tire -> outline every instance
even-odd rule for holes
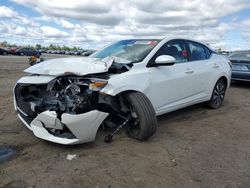
[[[137,92],[133,92],[128,94],[127,93],[126,99],[128,103],[129,107],[133,108],[133,113],[136,113],[136,118],[132,122],[129,128],[127,133],[130,137],[143,141],[147,140],[150,137],[156,132],[157,126],[157,119],[154,108],[153,107],[151,103],[147,97],[141,93]],[[137,121],[137,125],[135,125],[135,121]]]
[[[208,106],[213,109],[215,109],[219,108],[222,104],[224,100],[226,91],[226,83],[223,79],[219,79],[216,83],[214,87],[212,95],[210,101],[208,101]]]
[[[19,54],[22,56],[26,55],[22,52],[22,53]]]
[[[7,55],[7,52],[3,52],[3,55]]]

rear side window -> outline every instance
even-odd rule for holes
[[[198,43],[189,41],[186,43],[188,43],[189,51],[190,51],[189,54],[189,60],[191,61],[195,61],[208,59],[209,55],[207,51],[205,51],[209,49],[207,49],[202,45]]]
[[[212,52],[211,53],[211,49],[210,51],[207,47],[204,47],[205,49],[207,59],[210,57]]]

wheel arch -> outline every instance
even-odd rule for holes
[[[227,89],[229,85],[228,84],[229,82],[226,76],[221,76],[216,82],[221,79],[224,81],[225,81],[226,85]]]
[[[125,95],[133,92],[138,92],[144,95],[146,94],[144,94],[140,91],[138,90],[130,89],[128,90],[120,91],[120,92],[115,94],[115,96],[121,95]]]
[[[208,96],[210,97],[208,99],[210,100],[212,96],[213,91],[215,86],[218,81],[218,80],[222,79],[226,84],[226,88],[228,88],[230,85],[230,81],[226,74],[222,74],[220,75],[216,78],[214,78],[213,83],[212,81],[210,86]]]
[[[227,77],[222,75],[222,76],[219,77],[216,81],[214,85],[213,91],[211,92],[210,99],[211,100],[207,101],[207,106],[213,109],[216,109],[220,107],[224,99],[226,90],[229,86],[228,84],[231,82],[229,80],[229,83]],[[212,101],[213,97],[214,91],[216,88],[217,84],[221,79],[224,83],[225,81],[225,87],[226,85],[225,89],[223,99],[222,98],[220,104],[214,103],[213,99]],[[219,94],[216,95],[219,96]]]
[[[130,93],[136,92],[141,94],[143,95],[148,99],[152,106],[154,106],[149,96],[147,96],[144,92],[137,89],[134,89],[130,88],[132,89],[123,90],[119,90],[119,92],[114,92],[110,93],[106,92],[99,92],[104,95],[108,95],[114,97],[121,97],[123,98],[124,96],[129,94]]]
[[[151,97],[149,97],[144,93],[143,92],[138,90],[134,90],[130,89],[131,90],[125,90],[120,92],[115,95],[116,96],[124,96],[130,93],[136,92],[141,94],[145,96],[151,104],[153,106],[154,108],[154,106],[150,98]],[[154,109],[155,111],[155,108]]]
[[[102,93],[113,96],[117,96],[119,94],[126,92],[137,92],[144,93],[145,89],[145,87],[143,86],[139,86],[139,87],[135,85],[124,85],[122,86],[113,88],[105,87],[100,91]]]

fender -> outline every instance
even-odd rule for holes
[[[143,87],[138,87],[138,85],[125,85],[118,87],[113,88],[111,85],[108,85],[99,92],[102,93],[113,96],[117,96],[116,95],[125,91],[135,91],[143,93],[145,93],[145,90],[147,90]]]
[[[108,84],[99,92],[113,96],[125,91],[132,91],[130,90],[137,91],[143,93],[147,95],[149,87],[150,87],[150,80],[149,82],[150,77],[148,75],[148,71],[147,69],[142,71],[140,70],[136,70],[136,69],[134,66],[130,71],[117,75],[112,75],[112,77],[108,80]]]

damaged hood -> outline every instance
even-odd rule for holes
[[[100,73],[107,72],[113,61],[114,60],[110,58],[106,59],[101,59],[86,57],[75,57],[73,58],[64,58],[48,60],[45,61],[30,67],[24,70],[24,72],[32,74],[49,75],[54,76],[58,76],[68,74],[72,74],[81,76],[94,73]]]

